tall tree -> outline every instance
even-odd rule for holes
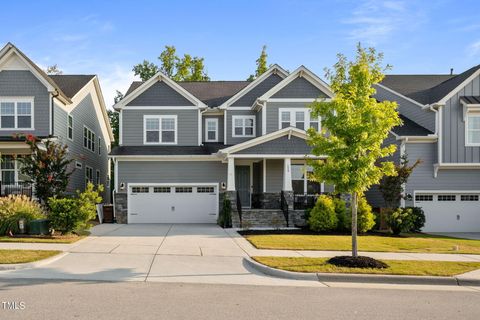
[[[112,147],[117,146],[119,142],[119,114],[117,111],[111,110],[107,110],[107,112],[112,130],[114,136],[114,140],[116,140],[112,142]]]
[[[383,72],[390,66],[382,67],[383,55],[376,52],[374,48],[363,49],[359,43],[354,61],[348,61],[344,55],[338,54],[338,61],[334,66],[333,71],[328,71],[326,76],[330,83],[334,96],[331,101],[320,101],[310,104],[313,116],[322,118],[322,129],[320,133],[312,129],[308,129],[309,141],[314,155],[327,155],[327,161],[311,161],[315,180],[334,184],[336,192],[351,194],[352,230],[352,257],[358,257],[357,242],[357,219],[358,199],[371,186],[378,183],[384,175],[390,176],[396,174],[393,162],[379,160],[393,154],[396,149],[395,145],[382,146],[384,141],[393,127],[401,124],[401,120],[398,115],[396,102],[387,101],[379,102],[373,97],[376,91],[374,85],[379,83],[384,77]]]
[[[261,53],[259,57],[256,61],[256,69],[255,74],[250,75],[247,81],[252,81],[254,80],[267,71],[268,67],[267,66],[267,58],[268,56],[266,52],[267,48],[265,44],[262,48],[262,49]]]
[[[48,75],[62,75],[63,73],[63,71],[59,68],[57,64],[53,64],[55,65],[48,66],[45,71]]]
[[[114,103],[118,103],[120,101],[124,98],[124,94],[118,90],[116,90],[116,93],[114,99]]]
[[[173,46],[166,46],[164,51],[162,51],[158,58],[161,62],[160,67],[154,64],[145,60],[143,63],[135,65],[133,68],[135,75],[139,75],[142,81],[146,81],[156,74],[159,71],[176,81],[208,81],[210,80],[205,71],[204,58],[193,56],[189,54],[184,54],[183,57],[179,57],[176,52],[176,48]]]

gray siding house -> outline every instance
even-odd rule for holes
[[[70,167],[73,172],[67,191],[71,194],[84,189],[87,181],[105,185],[104,201],[109,203],[109,166],[108,155],[113,137],[98,79],[96,75],[48,75],[15,46],[9,43],[0,52],[0,153],[1,157],[0,170],[0,195],[15,193],[31,193],[32,187],[27,183],[28,178],[21,175],[19,157],[28,156],[30,149],[24,142],[23,135],[31,134],[37,137],[40,143],[45,139],[53,139],[68,146],[69,154],[74,160]]]
[[[256,226],[278,224],[278,220],[292,224],[301,223],[302,206],[320,192],[334,192],[334,187],[309,180],[306,159],[314,157],[306,141],[306,130],[310,127],[321,129],[321,120],[311,117],[308,105],[317,99],[330,99],[333,95],[328,86],[317,76],[303,66],[289,73],[276,64],[254,81],[175,82],[159,73],[147,82],[133,82],[124,99],[113,107],[120,113],[120,144],[109,154],[115,163],[115,214],[119,223],[215,223],[221,208],[222,200],[226,195],[232,202],[234,224],[238,224],[240,214]],[[425,231],[480,231],[480,66],[458,75],[389,75],[377,87],[376,99],[397,101],[403,125],[393,129],[384,144],[397,144],[397,152],[389,159],[399,163],[402,157],[407,155],[411,162],[421,158],[422,163],[414,172],[405,188],[404,206],[420,206],[425,210],[427,218]],[[365,195],[374,208],[385,206],[378,187],[374,186]]]

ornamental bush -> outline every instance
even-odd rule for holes
[[[310,212],[308,220],[308,223],[310,230],[317,232],[329,231],[334,230],[337,226],[338,221],[335,210],[335,204],[332,198],[325,195],[320,195],[314,207]]]
[[[342,232],[349,230],[347,212],[346,203],[343,199],[334,197],[333,200],[335,208],[335,211],[337,219],[337,231]]]
[[[222,227],[223,228],[230,228],[232,227],[231,206],[231,202],[227,195],[225,194],[223,201],[222,208],[217,221],[218,225]]]
[[[426,219],[425,214],[422,208],[418,207],[408,207],[412,209],[412,212],[410,217],[412,224],[411,229],[408,231],[413,232],[420,232],[423,227],[424,227]]]
[[[357,231],[360,233],[365,233],[369,231],[374,227],[375,223],[375,215],[372,210],[372,207],[368,203],[365,197],[363,196],[358,199],[357,222]],[[347,218],[347,222],[348,230],[351,230],[351,210],[349,210],[349,214]]]
[[[18,221],[25,218],[27,226],[31,220],[45,218],[45,214],[41,206],[36,202],[24,195],[10,195],[7,197],[0,198],[0,234],[3,235],[12,232],[13,234],[18,233]]]
[[[80,229],[86,229],[89,227],[88,222],[91,220],[95,219],[97,212],[97,207],[96,205],[102,202],[102,198],[99,194],[104,191],[103,185],[99,185],[95,190],[95,186],[89,182],[86,188],[82,193],[77,190],[77,200],[80,217],[81,222],[79,226]]]
[[[387,216],[387,223],[391,230],[394,235],[398,235],[403,232],[409,232],[413,227],[413,223],[412,216],[413,208],[396,208],[391,214]]]

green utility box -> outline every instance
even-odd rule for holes
[[[34,220],[30,221],[29,226],[29,234],[34,235],[45,235],[49,234],[49,220],[47,219],[36,219],[38,220]]]

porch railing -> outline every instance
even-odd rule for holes
[[[304,194],[294,194],[294,210],[300,210],[309,209],[314,207],[319,195],[315,194],[316,195]]]
[[[238,190],[236,192],[236,204],[237,210],[239,217],[240,226],[242,227],[242,206],[240,196],[240,194]]]
[[[281,191],[281,195],[280,193],[281,199],[280,203],[281,205],[281,209],[284,215],[286,222],[286,226],[289,227],[289,212],[288,203],[285,196],[284,191]]]
[[[7,183],[0,181],[0,196],[17,195],[25,195],[29,197],[32,197],[32,184],[29,182],[17,182]]]

